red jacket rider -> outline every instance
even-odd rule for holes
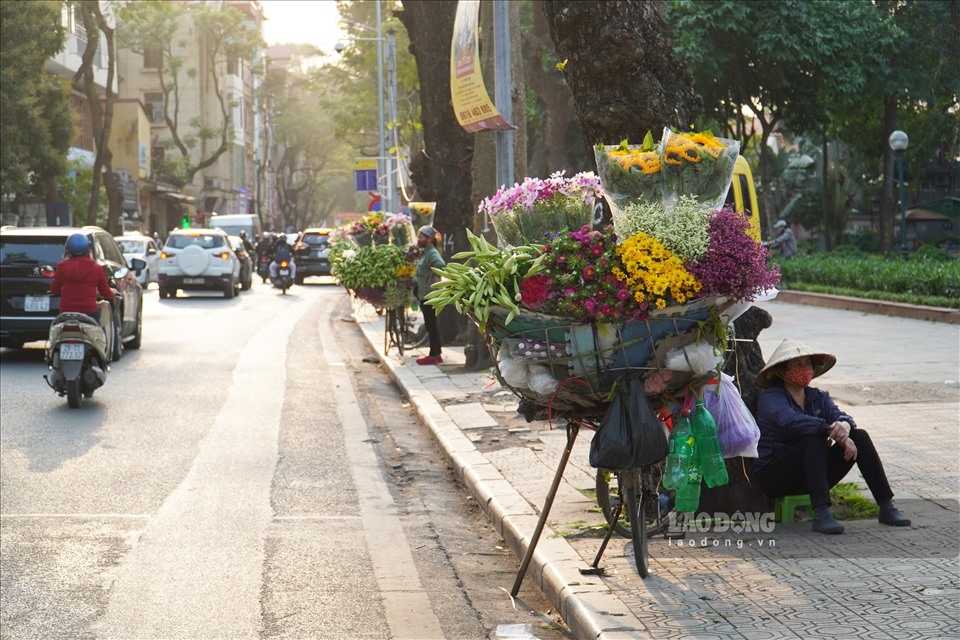
[[[70,236],[65,244],[65,253],[69,256],[58,264],[50,288],[53,295],[61,295],[59,313],[78,312],[92,316],[99,321],[99,310],[97,304],[98,295],[108,300],[113,299],[114,293],[108,283],[103,268],[89,256],[90,244],[85,235],[77,233]]]

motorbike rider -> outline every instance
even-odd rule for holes
[[[255,254],[255,247],[252,242],[248,239],[246,231],[241,229],[239,232],[239,237],[243,246],[252,259]]]
[[[92,317],[99,325],[101,313],[97,303],[98,296],[111,301],[117,293],[109,286],[103,268],[92,259],[89,239],[83,233],[74,233],[69,236],[65,244],[65,259],[58,263],[50,288],[51,294],[60,295],[59,313],[74,312],[82,313]]]
[[[264,232],[255,248],[258,261],[265,259],[272,262],[273,256],[273,252],[275,244],[275,239],[273,235],[268,232]]]
[[[277,235],[277,243],[274,250],[273,259],[270,265],[270,275],[271,281],[277,277],[277,265],[279,261],[287,260],[289,267],[291,280],[296,280],[296,264],[293,258],[293,252],[287,241],[286,235],[282,233]]]

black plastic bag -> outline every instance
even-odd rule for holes
[[[589,464],[593,467],[617,471],[632,469],[655,463],[665,458],[668,453],[668,443],[664,428],[655,413],[643,390],[643,383],[639,376],[630,376],[619,379],[617,391],[590,446]]]

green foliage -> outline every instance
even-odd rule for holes
[[[880,251],[880,241],[879,236],[875,230],[867,228],[858,228],[856,229],[849,229],[844,232],[843,239],[843,244],[837,247],[837,251],[846,250],[852,248],[862,252],[871,253],[876,253]]]
[[[60,4],[55,2],[21,1],[17,2],[0,2],[0,22],[2,29],[0,40],[0,144],[0,193],[9,194],[28,191],[33,185],[44,185],[47,179],[56,177],[62,172],[73,133],[73,117],[68,101],[69,89],[62,80],[44,70],[45,62],[64,48],[64,40]]]
[[[92,167],[83,161],[73,160],[68,163],[66,172],[58,178],[58,188],[61,199],[68,203],[71,211],[75,216],[79,214],[85,217],[91,197],[93,177]],[[105,186],[101,183],[100,187],[99,208],[95,224],[106,228],[107,216],[107,198]]]
[[[910,260],[924,260],[936,262],[948,262],[955,260],[946,250],[934,245],[923,245],[910,255]]]
[[[230,112],[233,105],[227,98],[227,86],[216,82],[214,74],[231,60],[251,60],[262,43],[259,33],[244,26],[245,16],[239,11],[226,7],[222,9],[204,4],[191,3],[187,5],[159,0],[144,0],[125,4],[119,11],[117,34],[123,45],[135,53],[159,55],[158,77],[164,98],[164,111],[171,144],[166,148],[179,152],[180,160],[166,159],[157,166],[158,177],[179,186],[188,183],[203,166],[207,166],[228,150],[227,135],[231,126]],[[194,116],[185,122],[180,119],[185,80],[199,77],[198,67],[211,74],[220,108],[220,117],[209,120]],[[196,154],[200,142],[212,140],[205,157]]]
[[[797,256],[779,262],[782,276],[791,289],[918,304],[955,308],[960,308],[960,261],[954,259],[943,261],[915,257],[909,260],[868,255],[846,255],[834,253]]]
[[[376,245],[357,248],[344,248],[342,243],[334,243],[339,245],[336,260],[332,261],[333,274],[345,288],[356,290],[373,287],[385,287],[394,283],[403,275],[409,275],[412,270],[404,248],[394,245]]]

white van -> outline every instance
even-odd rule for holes
[[[241,230],[245,231],[247,237],[251,242],[256,243],[261,236],[262,230],[258,215],[246,214],[237,214],[235,215],[212,215],[210,219],[210,227],[223,229],[229,236],[239,236]]]

